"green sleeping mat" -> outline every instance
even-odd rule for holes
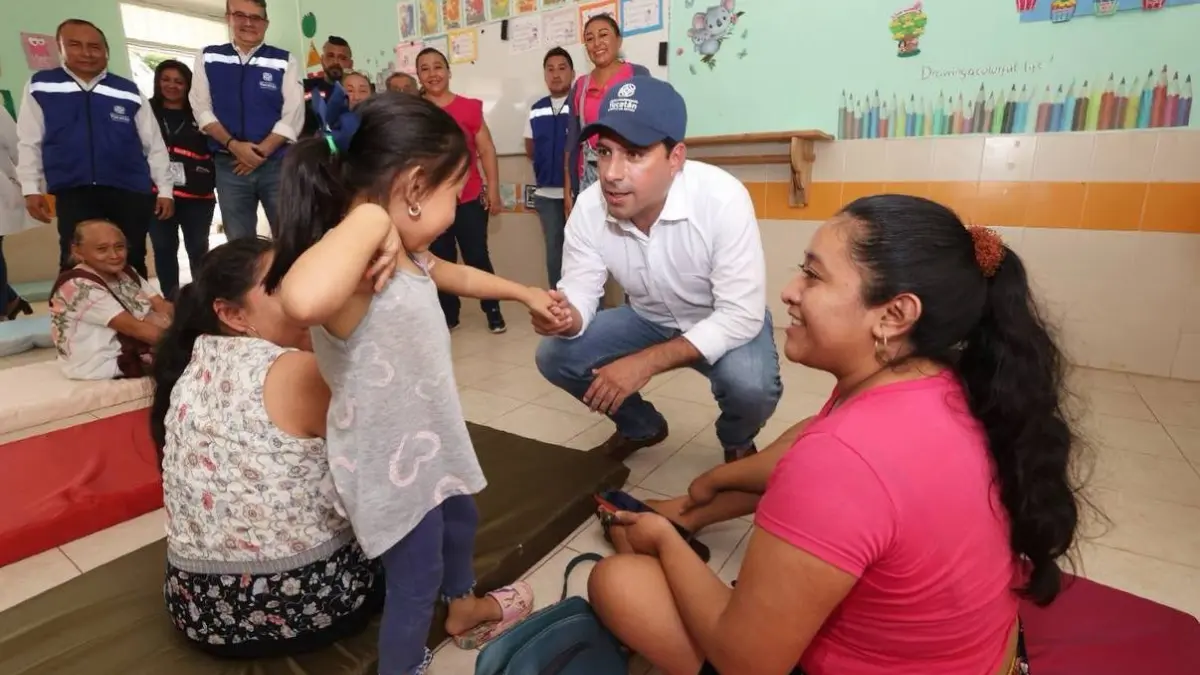
[[[161,591],[165,561],[165,541],[159,541],[85,574],[0,614],[0,675],[365,675],[375,673],[377,620],[365,632],[323,651],[286,658],[252,661],[222,661],[199,652],[177,633],[166,615]],[[593,492],[622,487],[629,471],[624,465],[602,456],[551,445],[472,424],[469,429],[490,486],[477,497],[481,518],[474,563],[481,592],[513,582],[549,553],[594,512]],[[436,645],[444,639],[441,616],[435,620],[428,644]]]

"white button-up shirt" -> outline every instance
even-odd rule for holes
[[[577,199],[566,227],[561,280],[558,287],[582,316],[582,334],[595,316],[609,272],[628,294],[629,306],[642,317],[654,323],[677,330],[712,364],[731,350],[749,342],[763,329],[766,309],[766,276],[764,254],[752,200],[744,185],[728,172],[703,162],[687,161],[673,182],[659,220],[644,234],[630,222],[610,218],[599,183],[587,188]]]
[[[280,136],[294,143],[305,126],[305,101],[300,69],[293,54],[289,56],[283,78],[282,89],[283,101],[281,118],[272,129],[272,133]],[[192,87],[189,96],[189,101],[199,128],[203,129],[219,120],[214,113],[210,86],[205,66],[205,55],[202,51],[194,62]],[[244,66],[265,43],[261,43],[248,52],[244,52],[234,44],[234,48]]]
[[[18,147],[18,160],[17,173],[23,195],[27,196],[42,193],[44,179],[44,169],[42,147],[46,130],[43,110],[31,92],[31,83],[26,83],[17,121]],[[170,158],[162,137],[160,127],[148,101],[139,94],[141,101],[134,122],[149,168],[151,178],[158,190],[158,197],[169,199],[173,197],[174,183],[170,171]],[[84,81],[64,66],[64,69],[83,91],[91,92],[107,75],[106,70],[90,81]]]

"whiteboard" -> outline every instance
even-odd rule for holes
[[[473,63],[452,65],[451,90],[458,94],[482,100],[485,116],[499,155],[524,155],[524,130],[530,107],[535,102],[548,94],[543,78],[542,61],[549,47],[513,54],[508,42],[501,41],[499,22],[480,26],[477,45],[478,57]],[[663,1],[663,30],[647,32],[625,38],[622,51],[626,60],[647,67],[654,77],[667,80],[667,67],[658,66],[659,43],[667,40],[668,0]],[[591,65],[581,44],[564,45],[574,61],[577,77],[590,71]]]

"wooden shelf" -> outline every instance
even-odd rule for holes
[[[693,159],[716,165],[727,166],[741,165],[790,164],[790,154],[772,154],[770,155],[734,155],[730,156],[720,155],[690,157]]]
[[[791,169],[791,179],[789,202],[792,207],[802,207],[807,205],[806,191],[811,181],[813,163],[815,159],[815,143],[833,141],[833,135],[817,130],[801,130],[797,131],[752,133],[688,138],[684,144],[690,148],[711,147],[725,145],[768,144],[789,144],[788,154],[771,154],[716,156],[696,156],[696,160],[721,165],[788,164]]]
[[[744,144],[788,143],[795,138],[812,141],[830,141],[835,140],[833,136],[825,132],[817,130],[799,130],[795,131],[769,132],[708,136],[687,138],[684,143],[689,147],[699,147],[719,145]]]

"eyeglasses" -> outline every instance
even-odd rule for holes
[[[236,11],[230,13],[229,16],[233,18],[235,22],[249,23],[253,25],[260,25],[267,22],[267,17],[262,15],[250,14],[244,12]]]

